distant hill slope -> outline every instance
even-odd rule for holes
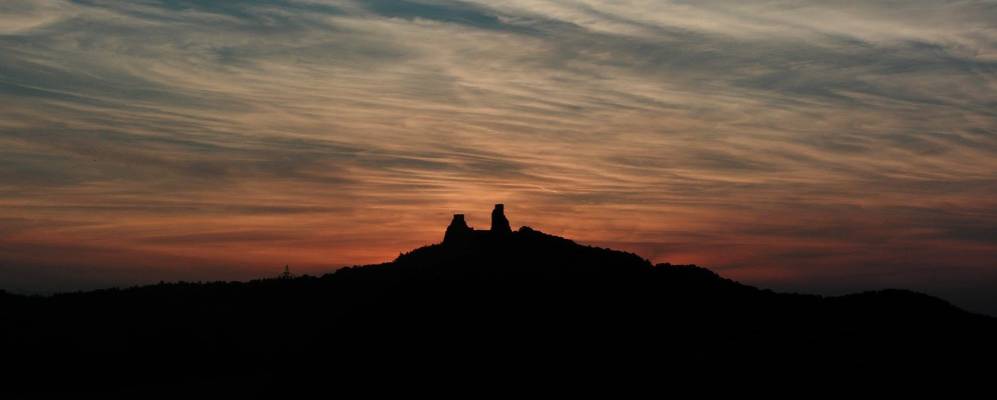
[[[9,391],[132,389],[235,386],[249,391],[279,387],[288,379],[342,382],[365,371],[383,376],[438,374],[487,376],[510,365],[523,374],[575,373],[609,377],[624,374],[647,374],[660,368],[731,368],[838,369],[857,374],[889,370],[922,370],[964,365],[992,357],[997,320],[960,310],[939,299],[909,291],[889,290],[837,297],[777,293],[740,284],[700,267],[651,263],[634,254],[582,245],[524,227],[506,234],[480,234],[417,249],[384,264],[342,269],[326,276],[225,283],[176,283],[39,297],[0,294],[1,343]]]

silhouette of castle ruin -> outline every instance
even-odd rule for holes
[[[465,241],[475,237],[507,235],[512,233],[510,224],[504,213],[504,204],[496,204],[491,215],[491,226],[489,230],[476,230],[468,225],[463,214],[454,214],[451,222],[446,231],[444,238],[444,243],[453,243]]]

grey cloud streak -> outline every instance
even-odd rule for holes
[[[559,1],[555,0],[465,1],[106,1],[14,0],[0,5],[0,168],[0,218],[37,221],[0,231],[0,241],[22,245],[105,244],[124,235],[118,246],[137,252],[183,253],[177,244],[191,238],[224,247],[279,238],[282,249],[306,248],[307,257],[288,249],[258,258],[275,264],[286,258],[320,268],[389,258],[404,245],[438,239],[435,229],[451,210],[470,212],[504,200],[525,223],[592,242],[630,244],[659,261],[702,262],[744,279],[788,286],[815,277],[853,277],[856,271],[835,263],[871,260],[866,268],[903,271],[889,260],[892,252],[920,248],[918,263],[947,267],[969,281],[992,270],[997,199],[997,9],[993,1]],[[197,255],[230,266],[244,261],[211,252]],[[749,248],[723,257],[709,257],[709,247]],[[329,242],[323,251],[306,233],[287,234],[290,225]],[[357,252],[353,235],[365,237],[371,248]],[[365,232],[350,232],[368,224],[382,224]]]

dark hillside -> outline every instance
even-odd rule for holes
[[[238,387],[249,391],[278,388],[286,379],[344,384],[375,376],[455,376],[498,377],[510,367],[524,374],[614,377],[649,373],[678,366],[685,370],[735,368],[749,372],[777,368],[787,372],[842,368],[855,374],[937,369],[989,360],[997,326],[992,318],[967,313],[933,297],[896,289],[831,298],[760,290],[721,277],[706,269],[689,265],[652,264],[634,254],[576,244],[526,227],[500,235],[480,231],[406,253],[389,263],[343,269],[327,276],[261,280],[249,282],[177,283],[41,297],[24,297],[0,293],[0,317],[5,325],[0,338],[10,391],[82,390]]]

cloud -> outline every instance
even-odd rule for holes
[[[193,242],[204,243],[191,265],[241,265],[254,271],[267,265],[299,262],[317,268],[383,260],[416,245],[436,240],[451,211],[467,212],[472,224],[485,224],[473,215],[496,201],[508,203],[513,221],[588,241],[626,246],[658,261],[699,262],[746,279],[803,284],[809,279],[859,280],[867,268],[906,284],[901,264],[943,266],[968,280],[994,265],[984,256],[997,251],[989,235],[997,225],[997,175],[997,8],[988,1],[696,1],[515,0],[502,2],[425,0],[393,1],[262,0],[245,2],[179,0],[107,1],[16,0],[0,7],[0,219],[23,221],[0,231],[0,244],[60,247],[44,265],[64,265],[90,252],[72,248],[109,248],[135,255],[112,260],[142,259],[141,254],[184,256]],[[899,261],[890,254],[915,249],[918,257]]]

